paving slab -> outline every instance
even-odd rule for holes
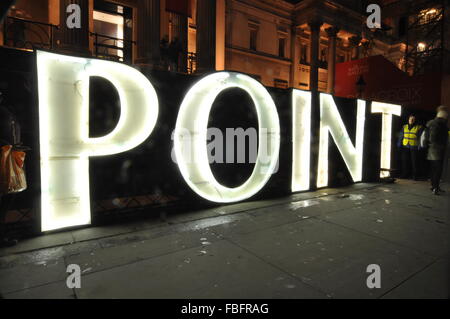
[[[59,282],[53,283],[40,286],[23,290],[17,292],[4,295],[5,299],[75,299],[75,294],[73,290],[68,288],[65,281],[61,281]]]
[[[149,239],[137,240],[135,238],[129,237],[127,242],[123,241],[121,245],[112,245],[90,252],[86,252],[66,257],[66,263],[80,265],[83,273],[88,274],[152,258],[195,247],[198,247],[198,255],[206,254],[206,251],[211,244],[219,240],[218,236],[210,236],[206,237],[202,232],[181,232]]]
[[[29,252],[9,255],[0,257],[0,269],[15,267],[30,264],[54,261],[64,257],[65,253],[64,246],[60,246],[58,247],[41,249]]]
[[[232,239],[240,246],[268,262],[326,293],[335,298],[378,298],[384,293],[433,261],[432,257],[426,256],[412,249],[396,245],[378,238],[354,231],[313,218],[299,222],[239,236]],[[366,282],[368,274],[366,273],[367,265],[376,264],[380,265],[383,275],[382,288],[373,290],[367,288]]]
[[[5,256],[13,254],[17,254],[22,252],[26,252],[40,249],[54,247],[69,244],[74,242],[74,238],[72,236],[70,232],[61,233],[49,234],[36,237],[19,241],[19,242],[16,246],[5,248],[0,249],[0,256]]]
[[[0,294],[6,294],[55,282],[65,280],[66,276],[66,266],[63,259],[59,259],[47,262],[40,262],[9,268],[0,269]]]
[[[361,207],[357,207],[345,210],[332,214],[328,214],[318,217],[326,221],[375,236],[389,241],[395,243],[436,256],[445,256],[449,251],[448,241],[449,239],[449,229],[447,225],[440,223],[423,215],[411,214],[411,210],[405,206],[399,206],[385,205],[383,200]]]
[[[384,295],[383,298],[388,299],[449,299],[450,295],[449,291],[450,283],[449,272],[450,274],[450,266],[448,257],[446,258],[442,258],[426,268],[419,273]]]
[[[110,225],[98,227],[90,227],[73,231],[72,232],[73,237],[75,242],[86,241],[101,238],[130,233],[137,231],[141,229],[139,225],[135,223],[129,224],[130,223],[125,223],[121,225]]]
[[[90,274],[82,278],[82,288],[76,291],[78,298],[179,298],[186,299],[209,298],[256,298],[260,299],[269,298],[324,298],[326,295],[300,282],[295,278],[274,267],[269,265],[242,249],[226,241],[221,241],[211,244],[206,255],[199,255],[197,247],[103,271]]]
[[[322,189],[315,192],[304,192],[278,199],[240,203],[183,214],[168,215],[165,220],[153,217],[110,225],[50,234],[24,241],[14,248],[0,249],[0,291],[7,298],[75,298],[74,292],[65,285],[67,264],[79,264],[82,270],[82,289],[76,293],[82,298],[349,298],[445,298],[448,294],[449,192],[437,197],[430,194],[428,183],[400,180],[394,184],[358,184],[337,189]],[[367,274],[366,269],[369,264],[381,265],[382,289],[369,289],[366,284]]]

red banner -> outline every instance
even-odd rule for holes
[[[363,99],[403,105],[403,107],[427,110],[433,110],[440,105],[441,99],[441,74],[430,74],[411,77],[399,69],[387,59],[380,55],[362,59],[336,64],[335,92],[335,96],[350,98],[362,97]],[[357,83],[362,77],[366,85],[358,87]],[[362,87],[363,89],[362,95],[359,94]]]

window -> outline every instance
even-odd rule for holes
[[[108,59],[120,61],[126,61],[130,62],[131,58],[132,23],[132,9],[130,8],[104,1],[96,0],[94,6],[93,18],[94,20],[94,43],[96,56]]]
[[[276,79],[275,77],[274,82],[274,87],[276,88],[287,89],[288,87],[288,81],[280,79]]]
[[[304,65],[308,64],[307,51],[308,53],[308,45],[305,43],[301,43],[300,48],[300,64],[304,64]]]
[[[420,42],[419,44],[418,42],[417,48],[417,52],[424,52],[426,49],[427,48],[426,43],[422,42]]]
[[[436,19],[439,20],[440,20],[439,16],[442,14],[436,9],[434,8],[430,8],[432,9],[422,10],[420,13],[418,19],[419,17],[419,24],[427,24],[431,22]]]
[[[256,29],[250,29],[250,50],[252,50],[256,51],[257,49],[257,40],[258,30]]]
[[[283,57],[285,57],[285,45],[286,39],[284,38],[279,38],[278,41],[278,53],[279,57],[285,58]]]
[[[398,33],[399,37],[401,37],[405,36],[407,31],[408,25],[408,21],[407,17],[403,16],[404,17],[400,17],[399,22],[398,29]]]
[[[257,42],[258,38],[259,22],[257,21],[250,20],[248,21],[249,33],[249,49],[255,51],[257,51]]]
[[[328,65],[327,52],[327,48],[322,48],[320,49],[319,62],[319,67],[325,69],[326,69]]]

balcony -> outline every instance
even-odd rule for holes
[[[32,50],[37,48],[51,50],[55,47],[55,30],[59,29],[55,25],[14,17],[7,17],[4,22],[3,27],[3,46],[8,47],[26,50]]]
[[[188,74],[192,74],[196,71],[197,67],[197,54],[193,52],[188,52],[187,55],[187,72]]]
[[[127,63],[132,63],[132,58],[133,46],[137,44],[135,41],[127,40],[122,39],[96,33],[91,33],[91,35],[94,39],[94,55],[98,58]]]

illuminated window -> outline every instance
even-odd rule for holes
[[[419,24],[427,24],[432,22],[435,20],[439,20],[440,13],[437,9],[433,8],[430,9],[422,10],[419,15]]]
[[[106,59],[131,62],[132,54],[132,10],[133,9],[104,1],[95,0],[93,16],[94,24],[94,32],[93,32],[95,52],[96,56]]]
[[[417,47],[417,51],[420,52],[424,52],[426,49],[426,44],[423,42],[419,42],[421,43],[418,43]]]

